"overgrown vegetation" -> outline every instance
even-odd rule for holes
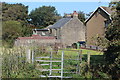
[[[25,48],[15,48],[11,49],[7,48],[1,48],[2,52],[3,50],[2,55],[2,78],[39,78],[40,73],[39,71],[35,69],[35,64],[28,63],[26,60],[26,57]]]
[[[17,21],[10,20],[8,21],[3,21],[2,26],[2,31],[3,29],[2,34],[2,36],[3,46],[10,47],[12,47],[14,44],[15,39],[16,39],[20,36],[30,36],[31,32],[31,29],[29,28],[27,28],[27,26],[22,24],[21,22]]]
[[[96,71],[105,73],[106,74],[107,74],[109,79],[117,80],[120,79],[120,63],[119,65],[120,61],[120,35],[119,37],[120,33],[120,1],[118,2],[111,2],[110,5],[111,9],[112,7],[113,13],[111,17],[112,20],[108,27],[106,29],[105,38],[103,37],[96,36],[98,37],[93,39],[96,40],[96,45],[99,46],[103,47],[104,55],[103,62],[101,62],[97,64],[91,64],[90,70],[92,67],[92,72],[96,74],[98,73],[95,73]]]
[[[47,69],[45,68],[49,69],[50,67],[51,66],[46,66],[42,67],[39,62],[34,62],[34,64],[26,62],[26,50],[25,46],[24,48],[20,47],[22,48],[2,48],[3,52],[2,54],[3,58],[2,70],[3,74],[2,77],[5,78],[41,78],[38,76],[43,75],[47,75],[50,73],[48,72],[41,72],[40,69]],[[80,68],[80,75],[79,73],[75,74],[77,73],[72,74],[74,73],[64,73],[64,76],[68,77],[79,78],[92,78],[92,73],[88,70],[87,57],[87,52],[90,52],[91,54],[91,62],[95,64],[96,64],[102,59],[101,54],[103,53],[99,52],[90,50],[82,50],[83,55],[82,59],[83,59],[81,63],[80,64],[80,65],[79,64],[79,62],[77,60],[79,57],[78,52],[75,52],[80,50],[73,50],[75,51],[65,50],[64,51],[64,72],[75,72]],[[41,48],[36,48],[35,51],[35,57],[51,56],[50,55],[50,51],[46,52],[48,51],[43,52]],[[60,51],[56,54],[57,53],[53,53],[53,60],[61,60],[61,52],[64,50],[58,50]],[[54,69],[58,69],[61,68],[61,63],[53,63],[54,66],[53,67]],[[60,73],[56,72],[58,73],[53,73],[53,75],[60,75]],[[41,62],[42,64],[45,62]],[[79,68],[76,66],[80,66]],[[96,60],[98,61],[93,61]],[[98,59],[100,60],[97,60]]]
[[[120,61],[120,1],[118,2],[114,2],[110,3],[110,6],[112,6],[112,8],[115,12],[113,16],[112,14],[112,21],[108,28],[107,29],[106,33],[106,37],[109,41],[107,49],[107,51],[105,51],[104,56],[105,54],[106,69],[103,70],[108,73],[112,78],[113,79],[120,79],[120,63],[119,65]],[[107,68],[108,70],[108,71],[106,70]]]
[[[30,24],[29,26],[27,19],[28,19],[28,6],[26,6],[22,4],[14,4],[2,3],[2,14],[3,12],[2,21],[3,21],[2,24],[2,40],[3,46],[9,47],[13,47],[15,39],[18,37],[23,36],[30,36],[32,32],[32,28],[30,28]]]

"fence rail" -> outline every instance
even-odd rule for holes
[[[44,69],[46,68],[40,69],[38,70],[43,71],[49,71],[49,75],[45,76],[47,75],[39,75],[42,77],[58,77],[63,78],[64,77],[65,78],[64,74],[71,74],[69,73],[75,74],[79,74],[80,72],[80,67],[79,69],[80,65],[80,64],[82,61],[82,52],[78,50],[65,50],[68,51],[73,51],[78,55],[73,58],[67,58],[69,59],[63,58],[67,55],[63,52],[65,51],[61,51],[60,54],[62,56],[56,57],[55,55],[55,58],[53,53],[55,53],[51,51],[50,54],[50,56],[46,56],[38,57],[38,55],[35,59],[36,62],[40,62],[40,66],[49,66],[49,69]],[[76,67],[77,68],[73,69],[77,71],[72,71],[72,69],[70,70],[70,69],[66,69],[66,64],[65,63],[67,60],[68,62],[71,61],[76,61],[76,65],[72,65]],[[53,76],[54,73],[59,73],[60,75],[61,76],[55,75],[57,76]],[[55,69],[52,67],[56,67],[57,65],[59,68],[60,69]],[[69,70],[69,71],[63,71],[65,70]],[[59,63],[60,64],[55,64],[55,63]],[[69,65],[71,65],[70,63]],[[68,75],[67,77],[69,77]],[[55,72],[56,71],[58,72]]]
[[[45,56],[47,57],[35,57],[38,58],[51,58],[49,57]]]

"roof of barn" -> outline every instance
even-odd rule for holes
[[[43,36],[37,35],[33,35],[30,37],[19,37],[16,39],[23,40],[28,39],[26,40],[31,39],[55,39],[55,37],[49,36]]]
[[[49,29],[59,28],[64,26],[68,21],[71,21],[69,20],[73,18],[63,18],[59,20],[57,22],[51,26],[49,26]]]

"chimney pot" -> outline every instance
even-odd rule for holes
[[[78,18],[78,14],[75,10],[73,13],[73,18]]]

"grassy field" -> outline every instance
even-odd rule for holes
[[[83,55],[89,53],[92,55],[103,55],[103,52],[93,50],[81,49],[66,49],[64,50],[58,50],[60,51],[64,51],[66,55],[67,54],[73,55],[77,52],[75,51],[79,51],[80,52],[81,50]],[[73,50],[73,51],[72,52],[72,50]]]

